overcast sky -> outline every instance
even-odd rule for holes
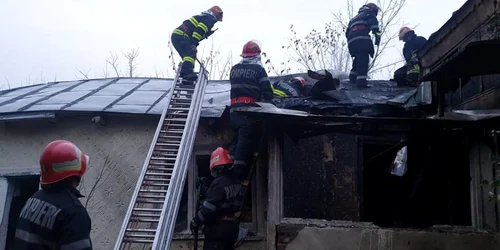
[[[289,26],[294,24],[299,34],[305,34],[314,28],[321,30],[325,23],[332,20],[331,12],[344,7],[345,0],[261,0],[247,1],[221,0],[212,3],[205,0],[187,0],[181,1],[150,0],[0,0],[0,89],[6,89],[8,83],[13,87],[56,80],[72,80],[79,76],[76,68],[86,72],[90,70],[90,77],[99,78],[109,51],[119,52],[139,47],[138,69],[142,76],[155,76],[155,66],[158,71],[170,68],[167,43],[170,39],[170,32],[185,19],[217,4],[224,10],[224,22],[216,24],[215,28],[220,28],[211,38],[200,43],[199,51],[203,50],[203,46],[221,46],[221,53],[224,57],[233,51],[233,61],[237,63],[242,45],[248,40],[257,39],[262,42],[264,51],[276,62],[287,59],[281,48],[290,36]],[[407,4],[400,17],[411,25],[418,25],[417,34],[427,37],[441,27],[466,0],[407,0]],[[387,54],[387,61],[400,57],[401,42],[399,47]],[[121,65],[126,62],[122,58]],[[177,62],[179,57],[175,54]]]

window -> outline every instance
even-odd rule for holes
[[[175,234],[190,234],[188,224],[197,211],[196,204],[196,183],[199,177],[205,177],[214,180],[209,171],[210,153],[212,152],[198,152],[193,156],[192,165],[188,174],[183,192],[183,197],[181,203],[177,220]],[[257,212],[263,213],[265,211],[257,209],[257,200],[256,196],[257,192],[263,192],[263,188],[257,188],[256,184],[258,181],[256,177],[258,173],[255,173],[245,199],[242,216],[242,221],[243,226],[249,229],[249,234],[256,235],[258,231],[258,217]],[[262,218],[261,225],[263,229],[264,223]]]
[[[10,202],[10,208],[3,211],[9,214],[4,214],[3,219],[8,219],[7,228],[7,233],[5,249],[9,250],[14,249],[13,246],[18,217],[22,209],[26,202],[33,194],[39,190],[39,175],[34,175],[32,176],[28,176],[16,177],[8,178],[8,187],[5,205],[7,206]],[[4,228],[0,229],[4,231]]]

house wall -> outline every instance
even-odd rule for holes
[[[25,121],[0,125],[0,168],[27,167],[38,167],[39,155],[44,146],[52,140],[65,139],[72,141],[91,157],[91,164],[83,180],[81,187],[82,192],[88,199],[87,209],[92,219],[93,226],[92,237],[94,248],[106,250],[113,248],[139,174],[142,167],[157,125],[158,117],[107,117],[105,127],[91,122],[91,117],[73,117],[59,120],[55,123],[44,121],[31,122]],[[215,129],[209,126],[207,120],[201,120],[195,145],[195,150],[213,150],[216,146],[227,144],[231,134],[224,129]],[[89,194],[100,175],[101,180],[91,195]],[[86,203],[87,199],[82,199],[82,204]],[[103,168],[105,162],[109,163]]]
[[[500,236],[497,234],[477,233],[464,229],[436,228],[432,231],[402,230],[396,229],[383,229],[368,225],[353,224],[345,223],[329,223],[322,221],[308,221],[306,225],[297,220],[284,225],[280,225],[281,232],[278,237],[279,239],[278,250],[298,250],[307,249],[330,250],[412,250],[432,249],[441,250],[447,249],[460,250],[467,250],[482,249],[495,250],[500,249]]]

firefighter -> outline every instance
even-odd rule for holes
[[[174,47],[181,57],[183,62],[181,68],[180,77],[182,77],[184,83],[191,83],[197,80],[197,76],[194,72],[194,68],[198,46],[200,41],[207,38],[213,34],[216,30],[212,30],[212,29],[216,22],[223,20],[223,10],[218,6],[214,6],[209,9],[184,21],[181,26],[180,26],[174,30],[171,36],[171,40]]]
[[[15,250],[44,250],[53,249],[92,250],[92,245],[90,237],[91,225],[91,220],[86,210],[78,198],[83,197],[76,188],[85,172],[89,163],[89,157],[82,152],[78,147],[69,141],[61,140],[56,140],[46,146],[40,157],[41,177],[41,189],[28,199],[19,216],[15,237]]]
[[[239,231],[239,223],[237,217],[241,209],[243,196],[241,181],[235,176],[232,170],[233,160],[229,157],[229,152],[221,147],[218,147],[211,155],[209,168],[212,176],[216,178],[211,182],[210,186],[206,193],[206,197],[199,210],[191,221],[190,226],[191,232],[197,230],[200,226],[205,225],[203,232],[205,236],[203,250],[227,250],[232,249],[238,237]]]
[[[375,45],[379,46],[381,39],[381,33],[379,27],[379,23],[377,19],[377,15],[379,11],[379,7],[373,3],[369,3],[362,6],[359,10],[357,15],[350,20],[346,29],[346,35],[348,42],[348,47],[350,55],[354,58],[353,61],[352,68],[349,75],[350,82],[357,85],[359,87],[367,87],[367,77],[369,62],[369,56],[374,57],[374,48],[372,40],[369,34],[370,30],[375,36]]]
[[[417,36],[413,30],[405,26],[400,29],[399,34],[399,39],[405,43],[403,50],[403,55],[406,62],[404,66],[397,70],[394,75],[394,80],[400,85],[407,85],[416,86],[419,77],[420,71],[420,61],[417,54],[418,50],[427,42],[427,39],[421,36]]]
[[[295,77],[290,80],[284,80],[276,82],[271,85],[274,95],[278,97],[304,97],[305,95],[305,79],[301,77]]]
[[[271,102],[273,98],[273,91],[267,74],[262,65],[261,58],[261,47],[257,41],[250,41],[245,44],[241,55],[243,58],[240,63],[233,66],[230,72],[230,76],[231,90],[230,94],[231,98],[231,108],[250,106],[259,106],[254,103],[263,100],[267,102]],[[238,113],[231,109],[230,114],[231,125],[234,130],[236,138],[231,149],[231,155],[234,156],[234,165],[235,171],[241,180],[246,178],[248,170],[247,162],[254,152],[258,147],[258,140],[254,138],[259,138],[261,131],[261,120]]]

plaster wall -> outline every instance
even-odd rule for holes
[[[84,205],[86,204],[93,223],[92,239],[95,249],[109,250],[113,247],[127,209],[141,169],[145,159],[158,122],[158,117],[154,116],[144,117],[107,117],[105,127],[92,122],[90,117],[80,116],[59,120],[55,123],[47,121],[9,123],[0,125],[0,170],[23,168],[38,168],[39,155],[44,146],[52,140],[61,139],[70,140],[80,147],[80,149],[91,157],[91,164],[82,182],[81,191],[87,198],[81,200]],[[229,139],[229,134],[224,130],[208,128],[207,121],[201,120],[197,135],[195,150],[213,150],[216,146],[226,144]],[[98,178],[101,180],[95,185]]]

